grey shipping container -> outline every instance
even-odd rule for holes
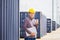
[[[18,19],[19,8],[18,5],[19,5],[18,0],[0,0],[0,40],[18,40],[19,39],[18,32],[18,26],[19,28]]]
[[[42,37],[47,34],[47,26],[46,23],[47,25],[47,20],[46,16],[44,16],[41,12],[40,17],[40,33],[41,37]]]

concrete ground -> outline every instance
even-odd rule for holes
[[[50,32],[52,33],[46,33],[48,34],[39,39],[35,39],[38,40],[60,40],[60,28],[59,28],[55,31]],[[21,39],[19,40],[23,40],[25,39]]]

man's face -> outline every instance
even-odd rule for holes
[[[29,13],[29,16],[32,20],[34,18],[35,14],[36,13]]]

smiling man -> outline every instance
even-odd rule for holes
[[[24,25],[24,29],[26,33],[26,38],[36,38],[37,36],[37,29],[39,22],[38,24],[38,19],[34,19],[35,14],[35,10],[32,8],[30,9],[29,10],[28,17],[25,18]]]

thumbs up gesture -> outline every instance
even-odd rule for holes
[[[37,18],[36,20],[36,24],[39,24],[39,22]]]

